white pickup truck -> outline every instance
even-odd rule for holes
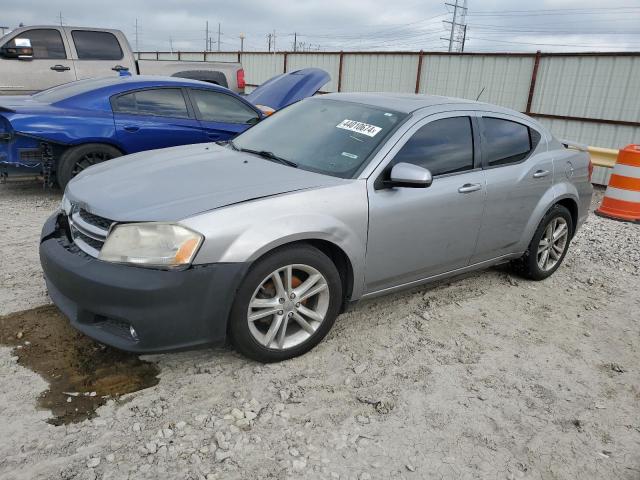
[[[240,63],[232,62],[162,61],[148,60],[136,60],[128,41],[123,33],[117,30],[61,26],[32,26],[18,28],[0,38],[0,95],[20,95],[29,94],[75,80],[119,74],[125,70],[134,75],[139,74],[172,76],[206,81],[226,87],[241,94],[245,88],[244,72]]]

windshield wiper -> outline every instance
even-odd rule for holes
[[[269,159],[291,167],[297,168],[298,164],[294,162],[278,156],[272,152],[268,151],[260,150],[256,150],[243,148],[239,148],[231,141],[231,145],[236,149],[242,152],[244,152],[257,155],[263,158]]]

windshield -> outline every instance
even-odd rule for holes
[[[106,78],[89,79],[72,82],[60,85],[43,91],[32,96],[34,100],[44,103],[52,104],[60,101],[104,86],[108,86],[117,82],[113,77],[104,77]]]
[[[352,178],[366,162],[376,149],[402,121],[407,115],[403,113],[355,103],[326,99],[319,99],[317,97],[299,102],[278,112],[234,139],[233,143],[236,148],[268,153],[294,164],[300,168],[343,178]]]

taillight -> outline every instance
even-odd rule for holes
[[[594,168],[593,163],[590,157],[589,156],[588,171],[588,179],[590,183],[591,181]]]
[[[240,89],[244,89],[246,85],[245,78],[245,74],[243,69],[242,68],[238,70],[237,71],[237,87]]]

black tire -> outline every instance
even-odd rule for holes
[[[116,148],[106,144],[91,143],[70,148],[63,153],[57,164],[56,178],[58,184],[63,191],[69,181],[85,168],[89,166],[121,156],[123,154]]]
[[[541,221],[531,241],[527,250],[521,258],[511,263],[515,272],[527,278],[538,281],[547,278],[555,272],[562,263],[567,252],[573,235],[574,226],[572,218],[568,209],[561,205],[555,204],[547,213]],[[537,255],[539,245],[547,227],[558,217],[564,218],[568,227],[568,233],[564,249],[559,258],[553,267],[547,270],[543,270],[539,265]]]
[[[309,245],[301,244],[277,249],[258,260],[249,270],[237,292],[231,311],[229,319],[229,336],[232,343],[239,352],[248,357],[263,363],[276,362],[296,357],[309,351],[323,339],[332,327],[339,312],[342,301],[342,282],[336,266],[329,257],[319,250]],[[276,349],[268,348],[259,343],[250,331],[247,315],[252,296],[267,276],[279,269],[291,264],[303,264],[312,267],[322,274],[327,283],[329,291],[329,305],[325,317],[316,330],[306,341],[287,349]]]

